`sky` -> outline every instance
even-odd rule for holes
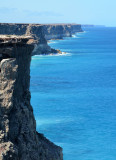
[[[116,26],[116,0],[0,0],[0,23],[69,23],[88,24],[101,25],[112,26]]]

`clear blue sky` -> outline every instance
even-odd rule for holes
[[[94,24],[110,26],[116,26],[116,0],[1,0],[0,3],[0,22],[5,22],[26,23],[71,23],[90,24]]]

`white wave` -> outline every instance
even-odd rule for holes
[[[69,145],[66,143],[59,143],[61,142],[54,141],[55,144],[62,147],[65,145]]]
[[[59,43],[55,41],[51,41],[47,43],[49,44],[49,45],[53,43],[56,44],[54,43]]]
[[[83,33],[87,33],[89,31],[83,31]]]
[[[81,33],[77,33],[73,35],[72,34],[72,38],[77,38],[75,39],[80,38],[82,38],[78,36],[82,34]]]
[[[43,57],[47,57],[52,56],[52,57],[57,56],[71,56],[71,53],[65,52],[60,52],[62,53],[57,53],[45,54],[41,55],[43,54],[39,55],[36,55],[32,57],[32,60],[43,59]]]
[[[72,38],[76,38],[78,37],[74,34],[73,33]]]
[[[67,118],[57,119],[46,119],[48,118],[44,119],[36,119],[37,125],[37,126],[50,125],[58,124],[65,123],[73,122],[73,119],[72,119],[68,117]]]
[[[71,56],[72,54],[68,52],[64,52],[66,53],[62,55],[66,56]]]
[[[32,60],[43,59],[43,57],[42,59],[43,55],[34,55],[33,57],[32,55]]]
[[[88,32],[89,31],[85,31],[77,33],[77,34],[81,34],[80,35]]]
[[[50,56],[71,56],[71,53],[67,52],[62,52],[60,55],[59,53],[54,55],[54,54]]]
[[[77,32],[75,35],[77,39],[78,35],[81,35],[88,32],[89,31],[84,31],[82,32]],[[80,37],[79,36],[79,38],[80,38]]]

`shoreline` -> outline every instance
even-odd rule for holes
[[[71,54],[67,52],[60,52],[62,53],[57,53],[45,54],[34,55],[33,54],[32,59],[35,57],[37,57],[44,56],[42,57],[49,56],[65,56]]]
[[[74,35],[73,33],[71,37],[64,37],[61,39],[55,39],[47,40],[48,45],[54,43],[58,43],[53,41],[57,41],[62,40],[63,42],[64,38],[80,38],[76,36],[78,33],[86,33],[86,31],[82,31],[84,32],[76,32]],[[51,55],[49,56],[60,55],[66,55],[71,53],[65,52],[60,51],[62,50],[56,49],[55,50],[59,52],[57,53],[53,53],[43,54],[39,54],[42,56],[46,56]],[[50,45],[50,47],[51,47],[51,46]],[[35,55],[34,54],[34,56],[35,56]]]

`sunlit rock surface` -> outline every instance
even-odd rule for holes
[[[30,71],[31,53],[34,48],[32,44],[28,44],[28,40],[32,37],[16,36],[0,36],[0,160],[63,160],[62,149],[51,142],[47,139],[41,134],[36,131],[36,122],[33,114],[33,110],[30,102],[30,98],[31,98],[29,89],[30,85]]]

